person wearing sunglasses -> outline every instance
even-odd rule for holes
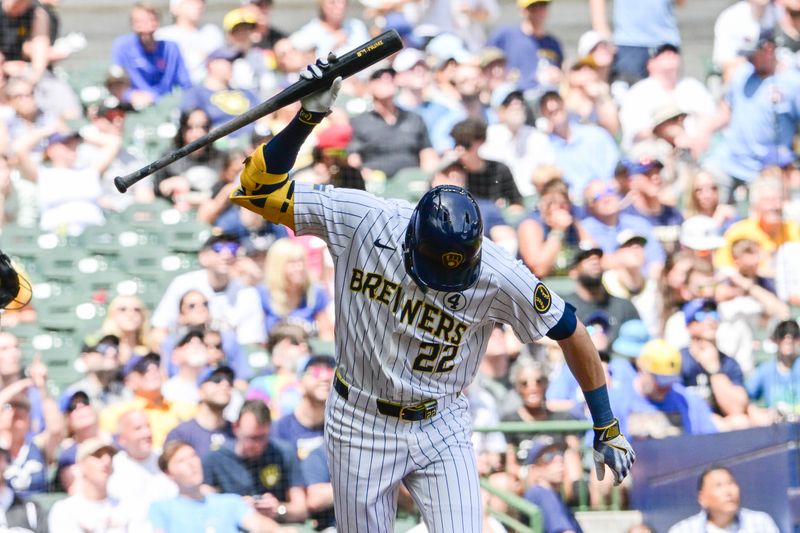
[[[107,315],[99,331],[102,335],[116,337],[119,364],[125,364],[135,355],[142,355],[149,352],[150,332],[149,312],[144,303],[138,296],[128,295],[120,295],[111,300],[108,306]]]
[[[535,440],[528,454],[528,488],[525,493],[524,498],[533,503],[541,510],[544,521],[543,528],[544,533],[582,533],[582,529],[575,517],[566,504],[562,495],[562,488],[564,484],[566,471],[565,464],[565,456],[566,448],[564,444],[547,435],[542,435]]]
[[[242,346],[253,345],[261,345],[266,341],[265,320],[258,291],[233,277],[233,270],[241,250],[239,239],[235,235],[223,233],[212,233],[201,248],[199,255],[201,269],[179,275],[169,285],[153,314],[152,320],[154,345],[160,345],[169,334],[177,332],[180,327],[180,299],[191,290],[199,291],[208,301],[211,322],[222,332],[231,331]]]
[[[67,438],[61,442],[56,454],[57,459],[56,482],[58,489],[64,492],[70,492],[72,487],[78,476],[77,461],[77,449],[83,443],[91,439],[100,437],[109,439],[110,435],[100,433],[98,414],[95,408],[92,404],[90,396],[83,390],[78,389],[70,394],[62,396],[60,405],[66,424]]]
[[[719,316],[716,301],[709,299],[694,299],[682,306],[690,338],[689,345],[681,351],[681,380],[683,385],[705,399],[713,411],[715,424],[722,430],[744,429],[751,425],[747,413],[749,405],[748,395],[744,385],[744,376],[739,363],[731,357],[721,352],[717,345],[717,331],[719,324]]]

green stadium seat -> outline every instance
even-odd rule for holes
[[[161,224],[162,212],[173,208],[172,204],[166,200],[160,198],[146,204],[136,203],[129,206],[120,213],[120,217],[123,222],[129,224],[147,225],[148,224]]]
[[[394,198],[407,200],[412,203],[416,203],[430,188],[430,175],[418,167],[408,167],[400,170],[392,177],[386,181],[382,196],[386,198]]]
[[[119,253],[120,246],[119,241],[119,234],[129,228],[123,223],[118,223],[108,222],[104,225],[100,226],[92,226],[85,229],[81,235],[79,245],[88,252],[92,254],[97,254],[105,256],[116,257]]]
[[[185,262],[181,256],[170,251],[167,247],[160,245],[140,246],[126,250],[119,258],[119,265],[122,270],[134,276],[150,280],[162,280],[173,277],[179,272],[183,271]]]
[[[165,227],[165,244],[172,250],[176,252],[197,253],[200,249],[210,234],[210,226],[198,221],[188,221]]]
[[[37,302],[35,307],[37,312],[38,322],[41,327],[48,330],[63,331],[75,331],[78,322],[77,309],[80,302],[75,299],[72,295],[60,295],[62,296],[45,299]]]
[[[77,247],[60,247],[43,254],[37,258],[37,268],[40,275],[47,280],[51,280],[67,282],[71,283],[80,276],[89,275],[95,273],[103,267],[102,262],[96,258],[88,257],[83,250]]]

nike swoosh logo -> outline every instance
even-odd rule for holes
[[[395,248],[381,243],[379,238],[374,241],[374,245],[379,248],[393,251],[397,250]]]

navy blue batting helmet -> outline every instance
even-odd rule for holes
[[[440,291],[455,292],[466,290],[477,281],[480,271],[483,224],[478,205],[469,193],[461,187],[450,185],[442,185],[429,190],[419,201],[410,219],[403,247],[405,267],[407,272],[421,288]]]

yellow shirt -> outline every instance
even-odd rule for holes
[[[183,402],[169,402],[165,400],[160,404],[155,404],[145,398],[137,396],[131,400],[106,407],[100,414],[100,429],[110,434],[118,434],[118,418],[131,410],[142,410],[147,417],[150,424],[154,449],[162,450],[167,434],[180,423],[193,417],[197,409],[196,405]]]
[[[733,224],[724,234],[726,244],[715,252],[714,263],[717,268],[734,266],[731,249],[734,242],[744,239],[753,240],[759,244],[763,255],[760,267],[765,273],[774,271],[772,263],[777,250],[784,242],[800,241],[800,226],[792,221],[786,221],[774,240],[759,226],[758,219],[752,217]]]

